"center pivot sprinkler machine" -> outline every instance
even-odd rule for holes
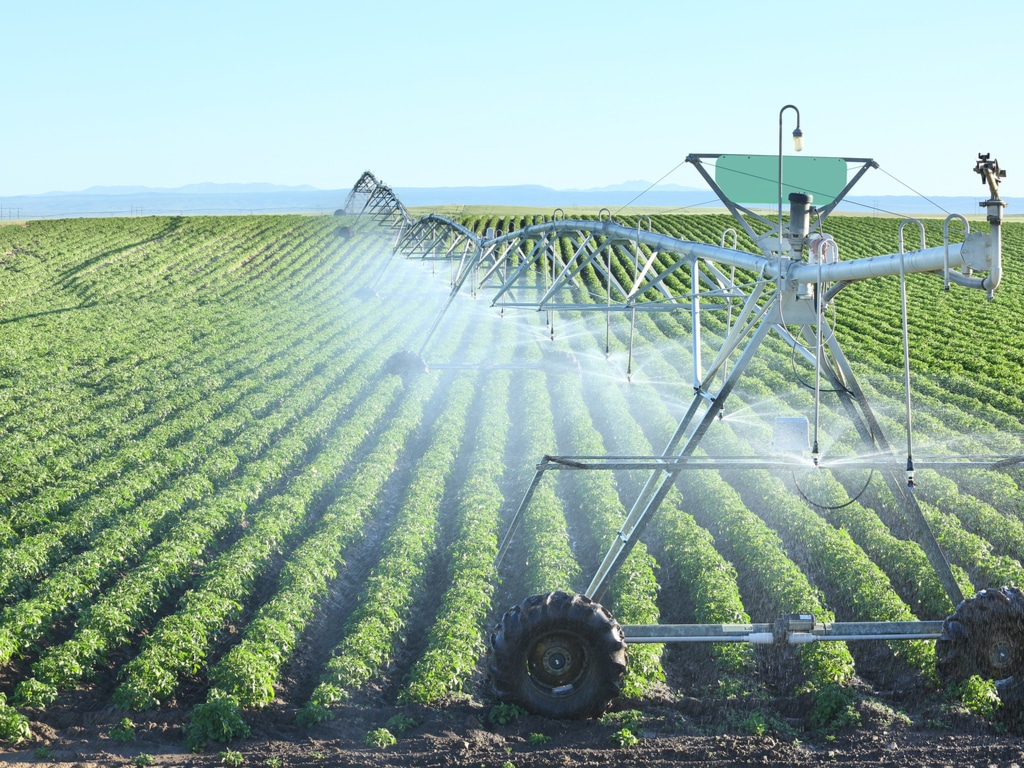
[[[761,253],[737,251],[735,230],[718,245],[686,241],[642,226],[627,227],[602,214],[595,220],[569,220],[557,211],[553,220],[505,233],[488,230],[483,238],[442,216],[428,216],[400,229],[395,252],[451,261],[451,299],[468,284],[473,291],[494,286],[493,305],[503,308],[524,307],[547,312],[553,330],[556,310],[621,312],[635,324],[636,312],[674,311],[689,314],[692,337],[692,398],[662,454],[653,456],[545,456],[503,536],[497,561],[502,562],[542,477],[550,471],[643,470],[651,472],[585,592],[536,594],[507,611],[490,637],[489,674],[499,697],[551,718],[579,718],[600,715],[622,688],[628,644],[642,643],[720,642],[789,645],[831,640],[936,639],[939,675],[954,681],[978,674],[995,680],[1007,700],[1024,684],[1024,591],[1008,587],[985,589],[966,601],[914,495],[916,469],[945,467],[998,469],[1021,465],[1020,456],[924,458],[913,455],[905,277],[914,273],[933,273],[949,284],[980,290],[991,299],[1001,280],[1001,228],[1004,204],[997,190],[1005,173],[989,155],[979,155],[975,167],[990,195],[983,203],[989,231],[972,233],[965,217],[951,214],[943,224],[943,244],[927,249],[922,222],[906,219],[900,227],[898,253],[841,261],[837,242],[822,230],[823,222],[875,162],[871,159],[782,156],[782,114],[780,110],[779,155],[762,156],[694,154],[688,157]],[[883,477],[956,610],[943,621],[822,623],[812,615],[786,615],[769,624],[619,625],[599,601],[656,510],[684,471],[746,468],[791,470],[799,465],[809,471],[863,468]],[[905,457],[888,442],[825,313],[851,283],[885,276],[900,278],[903,327],[907,446]],[[702,439],[719,419],[729,397],[768,336],[776,333],[813,369],[814,417],[777,419],[774,456],[711,457],[696,453]],[[832,458],[819,449],[821,392],[834,393],[870,459]],[[710,361],[705,362],[710,339],[701,337],[702,313],[728,313],[728,327]],[[603,293],[599,302],[580,302],[580,273],[589,268],[598,273]],[[920,247],[910,251],[903,245],[906,226],[919,233]],[[757,204],[779,206],[774,220],[746,207]],[[669,290],[666,279],[688,279],[689,293]],[[627,261],[626,271],[612,269],[613,253]],[[783,196],[789,201],[788,222],[783,219]],[[796,150],[802,140],[797,111]],[[628,369],[632,373],[632,325]],[[951,243],[951,224],[961,235]]]

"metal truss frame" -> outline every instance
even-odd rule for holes
[[[395,250],[414,257],[452,260],[450,297],[427,334],[421,353],[457,294],[468,285],[474,294],[485,288],[493,288],[492,306],[540,311],[603,311],[608,314],[665,311],[688,312],[691,320],[693,397],[673,436],[665,448],[586,591],[587,596],[598,600],[682,470],[691,466],[700,443],[768,334],[774,331],[815,367],[838,398],[868,449],[893,457],[882,473],[954,605],[964,597],[908,484],[825,314],[828,304],[850,283],[879,276],[934,273],[965,286],[986,290],[991,295],[1001,280],[1001,212],[1004,204],[998,197],[991,169],[976,169],[988,179],[993,198],[986,202],[991,232],[984,234],[966,230],[963,242],[950,243],[947,219],[943,246],[926,249],[922,229],[921,249],[907,252],[900,237],[900,252],[840,262],[836,245],[824,235],[816,253],[806,253],[808,233],[785,232],[776,224],[727,198],[701,162],[720,155],[691,155],[687,160],[695,165],[760,249],[760,254],[726,247],[724,234],[720,245],[691,242],[638,226],[627,227],[602,214],[595,220],[570,220],[556,214],[551,220],[495,236],[491,230],[483,237],[444,217],[430,216],[399,234]],[[606,462],[587,457],[567,457],[556,463],[546,457],[514,516],[502,546],[499,562],[544,472],[571,464],[578,469],[604,469]],[[728,311],[728,330],[707,365],[701,331],[702,312]],[[845,159],[862,167],[831,204],[814,211],[816,228],[874,163],[866,158]],[[682,280],[690,291],[670,290],[669,280]],[[597,284],[586,285],[583,274],[592,268]],[[762,222],[767,232],[755,232],[748,219]]]
[[[378,180],[370,171],[365,171],[353,186],[346,200],[343,210],[346,215],[366,216],[376,223],[400,230],[411,225],[414,221],[405,207],[392,189]]]

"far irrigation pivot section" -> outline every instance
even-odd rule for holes
[[[394,252],[413,258],[444,260],[450,264],[451,294],[420,348],[421,355],[459,291],[490,292],[493,307],[545,311],[554,336],[554,312],[568,310],[626,314],[634,325],[637,312],[673,312],[690,314],[693,396],[662,454],[648,457],[544,456],[500,544],[498,564],[503,560],[541,478],[549,471],[644,469],[651,473],[586,590],[577,596],[562,592],[531,596],[507,612],[490,638],[489,672],[498,696],[546,716],[570,718],[600,715],[622,688],[627,643],[706,642],[793,644],[831,640],[938,639],[939,672],[952,679],[982,672],[999,679],[1002,693],[1024,687],[1024,593],[1015,588],[988,589],[966,601],[915,497],[915,467],[1019,467],[1022,458],[913,457],[905,285],[906,274],[934,273],[946,283],[979,290],[991,299],[1001,280],[1001,228],[1004,205],[997,188],[1005,173],[989,155],[979,155],[974,168],[991,194],[983,203],[989,232],[971,231],[966,218],[953,214],[945,220],[943,244],[925,248],[923,223],[907,219],[900,227],[898,253],[842,261],[836,241],[821,229],[823,222],[875,162],[864,158],[782,157],[780,112],[780,153],[776,156],[692,154],[688,158],[761,253],[737,250],[737,231],[726,230],[719,245],[689,241],[653,231],[649,218],[625,227],[604,210],[596,220],[570,220],[559,209],[551,220],[513,231],[478,234],[445,217],[432,215],[401,225]],[[820,623],[811,615],[786,615],[773,624],[731,625],[619,625],[598,601],[682,471],[703,469],[854,466],[849,460],[824,459],[818,446],[820,396],[823,389],[835,393],[869,454],[882,458],[859,463],[883,476],[957,611],[944,621]],[[703,457],[694,454],[765,339],[774,332],[814,369],[814,419],[780,419],[777,423],[791,451],[811,458]],[[907,439],[905,460],[888,442],[825,313],[844,289],[855,282],[885,276],[900,277],[903,314]],[[1016,633],[970,625],[979,611],[997,602],[1018,616]],[[708,361],[705,350],[711,342],[701,337],[701,316],[708,311],[728,314],[728,329]],[[580,275],[590,267],[599,276],[600,294],[584,286]],[[747,206],[766,203],[780,206],[775,222]],[[920,248],[908,251],[902,236],[906,225],[919,234]],[[690,287],[689,293],[669,290],[667,278]],[[789,200],[789,219],[783,227],[782,191]],[[615,271],[612,257],[630,268]],[[951,241],[951,224],[962,239]],[[630,331],[629,372],[633,369]]]
[[[349,194],[343,208],[336,212],[336,215],[345,215],[366,216],[378,223],[397,229],[412,224],[413,220],[406,209],[392,189],[378,180],[370,171],[365,171],[356,182]]]

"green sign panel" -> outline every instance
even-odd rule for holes
[[[715,180],[731,201],[742,204],[777,204],[779,199],[778,174],[778,155],[721,155],[716,162]],[[834,200],[847,184],[847,162],[841,158],[836,158],[790,155],[783,157],[782,190],[782,200],[784,205],[788,204],[788,196],[792,191],[812,194],[814,205],[826,205]]]

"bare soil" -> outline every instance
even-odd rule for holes
[[[872,691],[861,685],[856,708],[861,724],[821,733],[811,728],[809,697],[751,692],[737,696],[711,695],[701,698],[672,694],[668,687],[641,701],[619,701],[605,720],[567,722],[526,715],[507,723],[494,722],[494,702],[484,695],[431,708],[395,705],[383,688],[337,709],[335,719],[307,729],[295,723],[296,707],[280,703],[248,716],[252,735],[226,744],[210,744],[204,753],[188,752],[182,734],[190,706],[131,714],[136,730],[136,740],[121,744],[108,735],[127,713],[108,706],[90,710],[90,694],[86,690],[44,711],[30,712],[33,740],[0,753],[0,765],[46,765],[82,768],[144,764],[163,767],[232,765],[232,756],[246,766],[452,766],[468,768],[610,766],[697,766],[774,765],[1005,766],[1024,765],[1024,742],[1019,714],[1001,713],[990,723],[967,713],[935,691]],[[642,712],[637,745],[620,747],[612,739],[633,706]],[[398,744],[382,748],[366,745],[367,733],[390,723]],[[403,731],[391,720],[397,716],[409,726]]]

